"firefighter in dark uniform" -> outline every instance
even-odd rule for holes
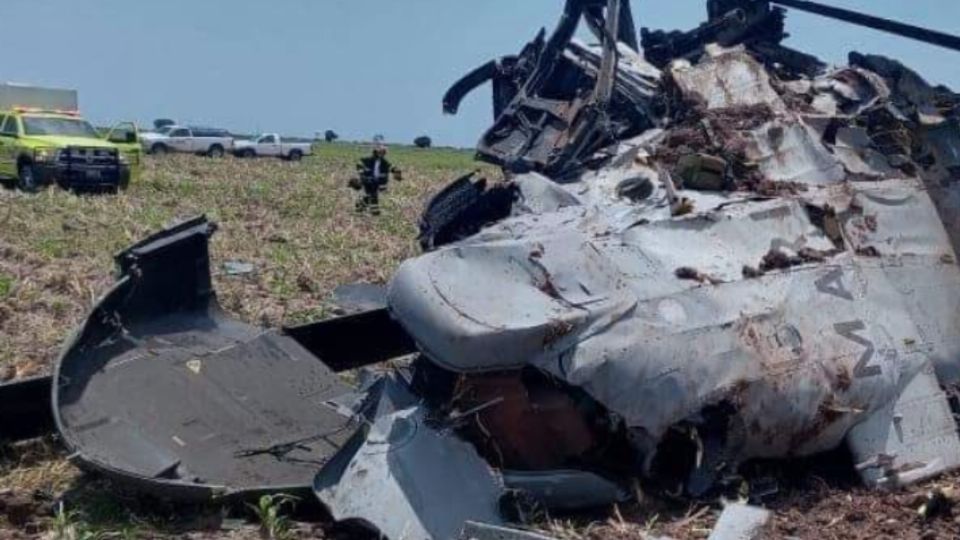
[[[386,158],[387,150],[385,146],[378,144],[374,149],[371,156],[361,159],[357,166],[357,170],[359,174],[359,182],[352,185],[355,189],[362,190],[362,194],[356,205],[356,212],[363,212],[368,210],[374,215],[380,215],[379,200],[380,192],[386,189],[391,173],[395,176],[398,182],[401,178],[400,171],[392,166]]]

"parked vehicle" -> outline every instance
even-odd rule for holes
[[[163,131],[142,134],[142,143],[144,151],[151,154],[162,155],[173,152],[189,153],[214,157],[221,157],[234,149],[234,139],[226,130],[209,128],[177,126],[166,126]]]
[[[76,91],[7,84],[0,86],[0,176],[15,179],[17,186],[23,191],[34,192],[47,185],[55,183],[67,189],[100,188],[124,189],[138,174],[141,160],[138,129],[134,123],[126,122],[118,125],[103,135],[80,115]]]
[[[233,154],[238,157],[251,158],[260,156],[275,157],[292,161],[300,161],[303,157],[312,153],[312,145],[308,143],[285,142],[279,134],[272,133],[258,135],[254,140],[241,140],[235,142]]]

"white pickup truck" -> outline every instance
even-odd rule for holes
[[[312,153],[312,145],[308,143],[299,143],[287,142],[278,134],[274,133],[262,134],[251,140],[239,140],[235,142],[233,154],[238,157],[254,157],[261,156],[276,157],[293,161],[300,161],[303,157]]]
[[[172,152],[178,152],[205,155],[212,157],[221,157],[234,149],[234,139],[224,130],[205,128],[177,126],[169,126],[156,133],[145,133],[140,136],[144,150],[149,154],[161,155]]]

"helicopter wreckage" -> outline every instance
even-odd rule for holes
[[[530,503],[557,511],[602,506],[628,499],[627,478],[674,496],[700,498],[717,492],[751,459],[804,457],[846,445],[864,483],[882,488],[908,484],[960,467],[960,267],[960,94],[932,85],[893,59],[852,53],[848,66],[835,68],[782,45],[787,5],[960,50],[958,38],[802,1],[710,0],[707,22],[690,32],[637,31],[629,0],[568,0],[556,30],[541,33],[517,55],[491,61],[455,83],[443,100],[450,114],[475,87],[492,82],[495,120],[478,145],[478,158],[502,166],[508,181],[494,184],[469,174],[432,199],[420,223],[424,254],[401,264],[379,308],[295,328],[267,331],[233,321],[219,308],[210,278],[208,240],[216,226],[199,217],[159,233],[117,256],[120,278],[65,347],[52,378],[11,385],[2,391],[0,436],[31,437],[55,426],[76,464],[140,490],[181,500],[312,490],[336,520],[356,520],[393,538],[494,537]],[[574,38],[583,21],[601,43],[587,46]],[[359,385],[348,385],[336,374],[359,369]]]

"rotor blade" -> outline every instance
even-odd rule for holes
[[[827,17],[878,30],[957,51],[960,51],[960,36],[953,35],[933,30],[840,8],[833,7],[806,0],[771,0],[771,3]]]
[[[18,441],[46,435],[54,430],[54,423],[51,404],[52,380],[49,376],[20,380],[0,384],[0,440],[7,441]]]

